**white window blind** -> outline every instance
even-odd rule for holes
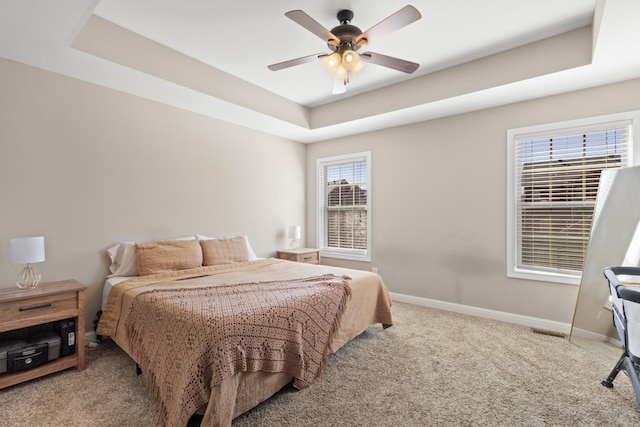
[[[362,153],[353,155],[322,159],[318,161],[319,204],[318,239],[322,255],[332,257],[370,261],[370,153]]]
[[[510,198],[513,202],[512,234],[514,241],[512,257],[513,270],[536,274],[580,278],[588,244],[601,170],[622,167],[630,165],[631,120],[618,120],[561,129],[556,128],[534,132],[513,133],[513,183]]]

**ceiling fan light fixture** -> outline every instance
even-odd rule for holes
[[[323,64],[331,74],[335,76],[339,67],[341,67],[341,55],[337,52],[335,52],[323,58]]]
[[[356,50],[368,44],[370,40],[398,30],[422,18],[419,11],[411,5],[407,5],[364,32],[350,23],[354,16],[352,11],[345,9],[338,12],[337,17],[340,24],[330,31],[302,10],[293,10],[285,13],[286,16],[312,33],[327,43],[328,47],[332,52],[328,54],[315,54],[274,64],[267,66],[270,70],[275,71],[312,61],[312,60],[322,58],[323,64],[334,78],[334,93],[344,93],[344,86],[349,83],[349,78],[359,72],[364,66],[365,61],[410,74],[418,68],[419,64],[401,59],[372,52],[357,53]]]
[[[353,75],[356,75],[363,67],[364,69],[365,62],[359,60],[356,66],[354,67],[350,70]]]
[[[347,70],[352,71],[358,67],[361,63],[360,59],[360,55],[355,51],[351,49],[346,49],[342,54],[342,59],[341,63],[343,67]]]
[[[346,80],[348,76],[347,71],[342,65],[339,65],[337,68],[335,74],[334,72],[334,77],[340,79]]]

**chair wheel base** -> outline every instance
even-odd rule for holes
[[[614,386],[612,382],[608,381],[607,382],[606,380],[601,382],[602,385],[608,388],[613,388]]]

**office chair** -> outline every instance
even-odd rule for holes
[[[624,345],[624,352],[606,380],[602,381],[602,385],[612,389],[614,379],[621,370],[625,371],[631,382],[637,404],[640,406],[640,267],[606,267],[603,272],[605,277],[608,281],[612,300],[612,307],[613,321],[619,336]],[[628,276],[638,276],[633,278]]]

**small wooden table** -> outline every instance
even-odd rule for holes
[[[85,370],[85,286],[74,280],[66,280],[57,282],[43,283],[36,288],[21,289],[17,288],[0,288],[0,340],[9,337],[19,337],[22,330],[40,326],[44,329],[53,329],[53,322],[68,319],[73,319],[75,324],[75,353],[49,361],[35,368],[13,372],[7,372],[0,374],[0,389],[62,370],[75,367],[80,371]]]
[[[284,259],[292,261],[313,264],[320,264],[320,255],[318,249],[302,248],[297,249],[292,249],[277,251],[277,257],[280,259]]]

